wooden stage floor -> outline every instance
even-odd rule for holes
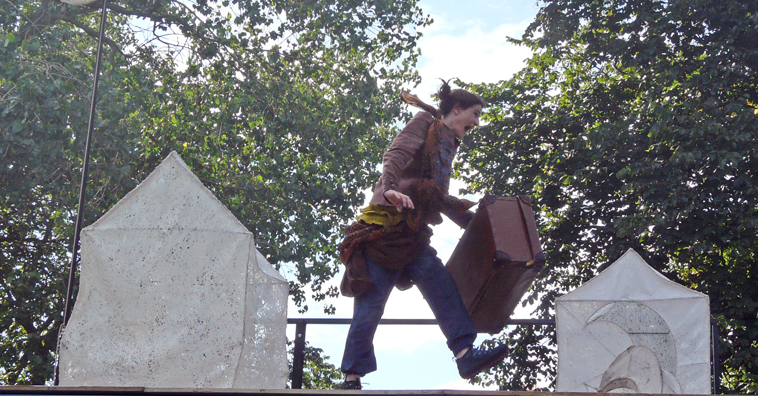
[[[389,391],[373,390],[350,391],[340,390],[251,390],[229,389],[180,389],[158,388],[124,387],[62,387],[40,386],[0,386],[0,395],[23,395],[27,396],[40,395],[72,395],[109,396],[126,395],[133,396],[137,395],[148,396],[178,396],[182,395],[203,396],[268,396],[297,395],[347,395],[384,396],[391,395],[406,396],[422,396],[448,395],[471,396],[479,395],[496,396],[500,395],[517,396],[589,396],[589,393],[528,392],[494,391],[483,390],[479,391],[465,390],[393,390]]]

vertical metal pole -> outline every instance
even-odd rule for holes
[[[302,389],[302,384],[304,364],[305,343],[306,329],[306,321],[299,321],[296,325],[296,334],[294,342],[292,384],[292,389]]]
[[[719,330],[717,321],[712,320],[711,325],[712,351],[712,364],[713,386],[713,394],[720,394],[720,372],[719,368],[720,362],[718,345],[720,341]]]
[[[91,98],[91,103],[83,162],[82,174],[75,227],[68,281],[68,286],[65,303],[63,323],[60,330],[64,329],[70,317],[73,305],[72,303],[75,275],[78,262],[78,254],[82,221],[85,199],[88,174],[88,167],[90,152],[92,132],[93,132],[100,72],[100,68],[107,10],[107,0],[103,0],[100,29],[99,33],[96,62],[95,67],[93,88]],[[59,380],[59,370],[58,359],[56,361],[54,384],[58,386]],[[60,339],[61,331],[59,334],[59,343]]]

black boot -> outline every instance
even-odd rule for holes
[[[361,381],[359,377],[358,379],[350,381],[346,380],[341,384],[340,389],[347,390],[362,390]]]
[[[471,347],[464,355],[456,360],[460,376],[465,379],[472,378],[480,372],[489,368],[499,363],[507,354],[508,350],[506,345],[501,345],[497,347],[489,350],[484,350]]]

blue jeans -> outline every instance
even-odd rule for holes
[[[366,266],[373,283],[369,291],[355,298],[353,318],[347,337],[341,369],[344,373],[362,375],[375,371],[377,367],[373,344],[373,339],[387,300],[400,274],[405,270],[413,282],[418,287],[434,314],[442,331],[446,338],[449,349],[455,354],[472,345],[476,338],[477,333],[464,305],[452,276],[444,267],[433,248],[428,247],[404,268],[395,270],[384,268],[366,257]]]

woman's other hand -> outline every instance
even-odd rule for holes
[[[384,192],[384,196],[389,202],[395,206],[398,212],[402,212],[403,208],[414,209],[414,205],[410,197],[406,195],[395,190],[388,190]]]

